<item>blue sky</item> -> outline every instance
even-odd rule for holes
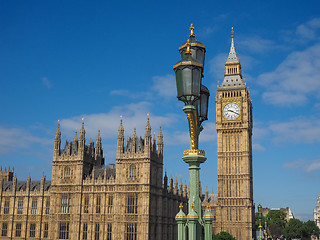
[[[320,98],[320,18],[318,1],[228,1],[224,3],[215,1],[177,1],[12,1],[1,1],[0,14],[0,99],[1,108],[0,129],[0,166],[5,167],[14,167],[19,180],[25,180],[29,171],[33,180],[40,179],[42,172],[50,179],[53,143],[58,119],[61,123],[63,144],[66,139],[73,139],[75,131],[81,128],[81,117],[85,118],[87,138],[95,139],[100,128],[107,165],[115,162],[117,128],[122,114],[126,136],[131,136],[136,126],[138,135],[143,136],[148,112],[153,132],[157,134],[161,123],[164,134],[164,167],[168,174],[184,181],[188,179],[188,168],[181,158],[184,150],[188,148],[187,120],[182,110],[183,104],[176,99],[175,80],[173,66],[179,59],[178,47],[187,40],[191,22],[195,27],[196,38],[205,44],[207,50],[203,83],[210,89],[209,120],[203,124],[205,128],[200,137],[200,148],[206,151],[207,160],[201,171],[202,188],[217,192],[216,161],[215,99],[217,82],[223,79],[224,61],[228,54],[231,40],[231,26],[235,31],[235,46],[253,102],[254,127],[253,136],[254,202],[270,208],[290,207],[295,215],[302,220],[312,219],[320,184]]]

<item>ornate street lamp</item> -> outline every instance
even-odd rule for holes
[[[208,208],[203,220],[201,214],[201,202],[199,188],[199,176],[200,164],[206,161],[205,152],[198,149],[199,135],[203,128],[201,125],[203,121],[207,120],[208,104],[210,94],[208,89],[202,84],[202,80],[204,67],[205,52],[205,48],[203,44],[195,39],[195,36],[193,32],[194,28],[191,23],[189,39],[179,49],[181,60],[174,67],[176,77],[177,95],[177,99],[185,103],[183,110],[186,114],[189,122],[190,145],[190,149],[185,151],[183,159],[189,166],[190,177],[189,182],[190,188],[188,206],[188,215],[185,215],[180,206],[180,212],[175,216],[178,223],[178,240],[185,240],[185,236],[184,232],[186,227],[188,228],[188,240],[201,240],[203,227],[205,224],[205,240],[212,240],[212,222],[214,217]]]
[[[264,236],[262,228],[262,207],[260,203],[259,202],[258,209],[258,215],[259,219],[258,234],[257,239],[260,240],[264,239]]]

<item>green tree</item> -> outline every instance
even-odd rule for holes
[[[304,223],[303,222],[302,231],[302,235],[303,239],[311,239],[309,238],[313,235],[317,235],[318,236],[320,231],[318,226],[317,228],[317,226],[314,221],[308,220],[310,221],[308,221]]]
[[[270,210],[266,217],[267,219],[268,226],[275,225],[277,225],[281,227],[282,228],[284,228],[286,224],[286,219],[285,221],[286,215],[283,211],[279,210]]]
[[[270,210],[266,217],[269,230],[270,234],[275,238],[279,237],[281,236],[286,225],[286,219],[285,221],[286,215],[283,211],[279,210]]]
[[[226,232],[221,232],[213,236],[213,240],[236,240],[232,235]]]
[[[298,238],[302,237],[303,225],[305,224],[298,219],[290,219],[286,226],[283,230],[283,232],[287,239],[291,240],[293,238]]]

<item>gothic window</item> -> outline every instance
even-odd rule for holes
[[[21,237],[21,223],[16,223],[16,229],[15,236],[17,237]]]
[[[46,223],[44,225],[44,236],[43,234],[44,238],[48,238],[48,235],[49,225],[50,224]]]
[[[37,201],[35,198],[33,201],[32,199],[32,203],[31,214],[33,215],[37,214]]]
[[[112,240],[112,225],[110,222],[107,226],[107,240]]]
[[[85,196],[84,203],[84,213],[88,213],[89,211],[89,196]]]
[[[132,214],[137,214],[137,207],[138,197],[134,195],[129,195],[127,199],[127,209],[126,207],[127,213]]]
[[[5,199],[4,208],[4,214],[9,214],[9,207],[10,203],[9,199]]]
[[[23,200],[21,199],[19,200],[18,201],[18,205],[17,214],[23,214]]]
[[[96,198],[96,213],[100,213],[101,207],[101,198],[102,197],[98,196]]]
[[[35,223],[31,223],[30,225],[30,229],[29,236],[31,237],[35,237],[36,229],[36,224]]]
[[[7,232],[8,224],[6,223],[2,223],[2,229],[1,236],[7,236]]]
[[[132,223],[130,224],[126,224],[126,235],[125,239],[128,240],[137,240],[137,225],[135,222],[134,224]]]
[[[69,167],[66,167],[64,171],[64,179],[66,180],[70,179],[71,175],[71,171]]]
[[[60,224],[59,235],[59,239],[69,239],[69,223],[67,222],[61,222]]]
[[[132,180],[136,179],[136,166],[135,165],[131,165],[129,171],[129,178]]]
[[[70,195],[64,195],[63,197],[62,195],[61,202],[61,213],[70,213],[71,202],[71,198]]]
[[[100,227],[99,223],[96,223],[95,226],[95,236],[94,240],[99,240],[99,231]]]
[[[109,196],[108,201],[108,214],[112,214],[113,212],[113,196]]]
[[[46,203],[46,207],[45,214],[47,214],[47,216],[50,212],[50,199],[47,199]]]
[[[87,234],[88,228],[87,223],[84,223],[83,226],[83,235],[82,239],[85,240],[87,240]]]

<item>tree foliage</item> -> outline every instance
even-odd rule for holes
[[[303,240],[309,240],[312,235],[319,235],[320,231],[318,227],[316,225],[314,221],[310,221],[310,220],[304,223],[297,219],[290,219],[285,228],[283,231],[287,239],[292,240],[290,239],[296,238],[300,238]]]
[[[213,240],[236,240],[232,235],[226,232],[221,232],[213,236]]]
[[[285,221],[286,215],[283,211],[279,210],[272,210],[271,212],[270,210],[266,217],[267,219],[268,226],[274,225],[278,225],[279,226],[283,229],[284,228],[286,224],[286,219]]]
[[[299,219],[290,219],[283,231],[287,239],[291,240],[293,238],[297,238],[301,237],[302,230],[303,224]]]
[[[257,230],[259,226],[259,216],[257,212],[255,214],[255,224]],[[262,215],[262,217],[261,224],[263,228],[265,225],[266,217]]]

